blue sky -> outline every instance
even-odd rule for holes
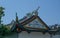
[[[39,12],[39,17],[41,17],[41,18],[47,25],[60,24],[60,0],[0,0],[0,6],[3,6],[5,9],[5,16],[1,19],[4,21],[2,23],[6,24],[10,23],[14,18],[15,20],[15,14],[17,11],[19,19],[23,18],[28,12],[32,12],[34,10],[39,6],[40,6],[40,8],[38,12]]]

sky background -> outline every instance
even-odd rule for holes
[[[15,14],[17,11],[19,19],[23,18],[26,14],[35,10],[35,8],[36,10],[39,5],[40,7],[39,11],[38,9],[39,15],[39,17],[48,25],[60,24],[60,0],[0,0],[0,6],[4,7],[5,9],[5,16],[2,18],[3,22],[1,23],[8,24],[14,19],[15,21]]]

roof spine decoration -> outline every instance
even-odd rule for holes
[[[16,12],[16,22],[18,22],[18,17]]]
[[[34,15],[37,15],[38,17],[38,11],[40,7],[39,7],[31,13]]]

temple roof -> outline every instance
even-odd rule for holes
[[[14,23],[11,29],[13,31],[16,30],[18,31],[21,32],[21,31],[27,31],[29,34],[30,32],[49,32],[49,33],[52,33],[52,32],[57,32],[57,30],[51,30],[45,22],[38,16],[38,13],[34,12],[33,14],[29,13],[28,16],[26,16],[19,20],[17,19],[19,17],[16,15],[16,21]],[[45,28],[34,28],[34,27],[29,26],[29,24],[30,24],[34,22],[34,19],[35,21],[37,20],[38,23],[41,27],[45,27]],[[25,26],[28,25],[29,27]],[[35,25],[35,22],[34,25]],[[35,20],[35,19],[37,19]],[[38,25],[37,26],[38,26]]]
[[[36,19],[37,19],[44,25],[45,25],[48,30],[50,29],[46,23],[38,16],[32,15],[34,16],[32,16],[29,18],[19,23],[23,24],[21,25],[26,25]]]

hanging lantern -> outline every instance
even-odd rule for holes
[[[17,32],[21,32],[21,29],[19,28],[17,28]]]

